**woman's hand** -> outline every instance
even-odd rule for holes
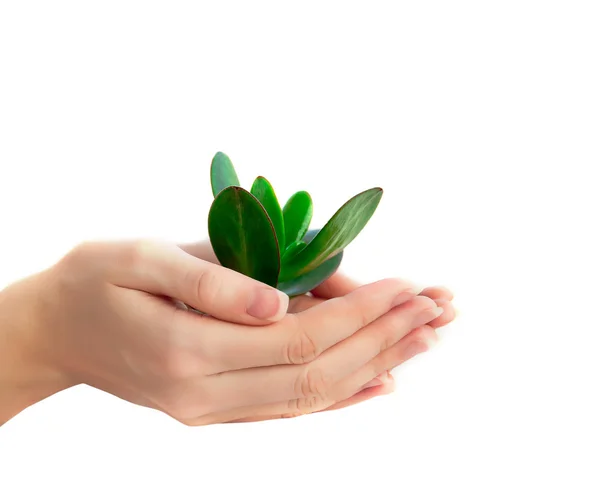
[[[128,364],[123,358],[143,356],[142,351],[169,349],[160,338],[170,334],[162,331],[176,305],[170,298],[176,298],[193,306],[199,306],[217,318],[248,325],[265,325],[281,319],[286,314],[289,301],[287,296],[265,285],[219,266],[189,256],[174,246],[162,246],[154,243],[138,242],[134,243],[99,243],[79,246],[52,268],[14,284],[0,292],[0,424],[32,404],[68,387],[84,382],[103,388],[101,381],[105,380],[108,389],[111,380],[120,376],[111,374],[111,367],[117,370]],[[147,404],[143,397],[132,397],[132,401]],[[94,363],[108,371],[106,376],[95,368]],[[159,341],[151,339],[158,330]],[[152,325],[158,318],[161,328]],[[148,356],[156,360],[156,353]],[[123,389],[116,394],[129,392]]]
[[[416,356],[429,350],[440,339],[436,329],[446,326],[455,319],[455,310],[452,304],[453,294],[447,289],[443,287],[431,287],[423,290],[419,295],[428,297],[435,301],[444,311],[441,315],[422,328],[418,328],[399,341],[390,352],[392,361],[386,371],[361,388],[351,397],[333,405],[324,411],[339,409],[354,405],[376,397],[392,393],[395,387],[395,381],[390,371]],[[291,300],[289,311],[294,312],[300,312],[332,298],[340,297],[358,288],[360,284],[341,274],[337,273],[312,292],[312,296],[305,295]]]
[[[430,287],[421,291],[418,295],[432,299],[444,312],[439,316],[426,325],[418,327],[404,337],[375,361],[370,361],[368,365],[386,369],[361,387],[357,387],[351,396],[336,401],[322,411],[329,411],[344,408],[373,398],[391,393],[395,387],[394,379],[389,371],[419,354],[425,352],[437,342],[439,338],[436,329],[448,325],[455,317],[455,311],[452,303],[453,295],[448,289],[441,287]],[[338,272],[308,295],[299,296],[290,300],[289,313],[295,313],[303,312],[328,300],[345,296],[358,289],[361,285]],[[209,242],[203,241],[180,246],[188,253],[213,263],[219,263]],[[246,417],[238,421],[256,421],[270,419],[282,418],[282,414],[271,416],[256,416]],[[361,371],[367,371],[364,367]]]
[[[323,410],[348,398],[386,369],[389,351],[408,334],[444,313],[431,298],[417,297],[409,284],[394,279],[368,285],[299,313],[284,314],[288,301],[270,288],[237,273],[195,257],[170,244],[142,243],[93,243],[78,247],[52,268],[6,290],[0,300],[0,316],[10,328],[0,336],[0,342],[19,358],[32,370],[18,374],[0,370],[0,381],[9,382],[0,396],[0,424],[19,411],[10,400],[10,389],[16,390],[26,379],[31,386],[51,375],[54,392],[83,382],[138,404],[158,409],[188,425],[202,425],[257,417],[290,416]],[[178,307],[173,298],[210,315],[202,316]],[[253,308],[256,299],[260,299],[258,309]]]

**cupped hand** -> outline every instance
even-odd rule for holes
[[[291,416],[323,410],[350,397],[385,369],[388,351],[408,334],[444,313],[431,298],[416,297],[410,285],[400,280],[386,280],[361,287],[341,297],[325,301],[302,312],[286,314],[287,300],[274,290],[243,275],[190,255],[177,246],[150,242],[118,243],[91,243],[78,247],[55,266],[37,276],[29,301],[36,318],[36,330],[27,337],[30,358],[63,374],[69,385],[88,384],[132,402],[160,410],[188,425],[203,425],[258,417]],[[175,299],[210,315],[202,316],[177,306]],[[258,298],[259,308],[253,309]]]
[[[152,406],[152,391],[147,395],[143,382],[147,377],[147,386],[161,387],[168,379],[163,375],[178,371],[173,366],[188,343],[192,343],[193,333],[180,333],[172,322],[178,305],[188,304],[224,321],[259,326],[281,320],[287,312],[289,298],[272,288],[227,269],[191,256],[175,246],[143,242],[81,244],[53,267],[0,290],[0,424],[34,403],[66,388],[84,382],[138,403]]]
[[[437,329],[445,326],[454,320],[456,313],[452,303],[453,295],[446,287],[430,287],[422,290],[418,295],[430,298],[444,311],[441,315],[426,325],[412,331],[389,350],[386,370],[360,389],[351,397],[336,403],[323,411],[329,411],[343,408],[363,402],[376,397],[392,393],[395,388],[394,378],[390,371],[416,356],[427,351],[439,341],[439,335]],[[342,296],[358,288],[360,284],[338,272],[316,289],[309,295],[300,296],[291,300],[289,310],[293,312],[303,311],[329,299]]]
[[[450,323],[455,318],[455,311],[452,304],[453,294],[445,287],[428,287],[419,292],[419,296],[433,300],[442,311],[440,315],[428,323],[417,327],[400,339],[397,343],[383,351],[375,358],[356,371],[354,375],[337,384],[330,394],[329,403],[322,411],[329,411],[344,408],[394,391],[395,383],[390,371],[419,354],[425,352],[438,341],[439,336],[436,330]],[[345,296],[360,288],[360,284],[338,272],[308,295],[299,296],[290,300],[289,313],[300,313],[317,306],[328,300]],[[180,246],[188,253],[214,263],[219,263],[208,241],[188,244]],[[301,413],[294,413],[250,416],[232,421],[255,421],[294,416]],[[364,385],[357,386],[356,382],[361,381],[362,375],[371,374],[381,371]]]

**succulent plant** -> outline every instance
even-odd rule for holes
[[[377,208],[383,193],[382,188],[373,188],[360,193],[347,201],[321,229],[309,229],[313,214],[313,204],[310,194],[303,190],[293,194],[282,208],[271,184],[262,176],[257,177],[249,191],[242,188],[232,162],[226,154],[219,152],[211,160],[211,183],[214,200],[209,211],[208,224],[209,235],[212,247],[221,265],[234,270],[278,289],[292,297],[307,293],[332,276],[341,264],[344,248],[350,244],[363,229]]]

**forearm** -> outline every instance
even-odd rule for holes
[[[39,276],[34,276],[0,291],[0,426],[28,407],[70,386],[63,374],[45,361],[42,354],[36,348],[36,344],[44,329],[38,314],[40,290],[41,285]]]

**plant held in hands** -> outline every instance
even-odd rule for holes
[[[211,182],[214,200],[211,206],[208,219],[209,235],[212,247],[221,265],[277,288],[290,296],[295,296],[307,293],[332,276],[341,264],[344,248],[350,244],[363,229],[377,208],[383,193],[382,188],[372,188],[353,197],[342,206],[322,229],[309,229],[313,213],[312,199],[306,191],[300,191],[291,196],[282,209],[271,184],[263,177],[256,178],[249,192],[240,186],[238,176],[229,157],[219,151],[214,157],[211,164]]]

